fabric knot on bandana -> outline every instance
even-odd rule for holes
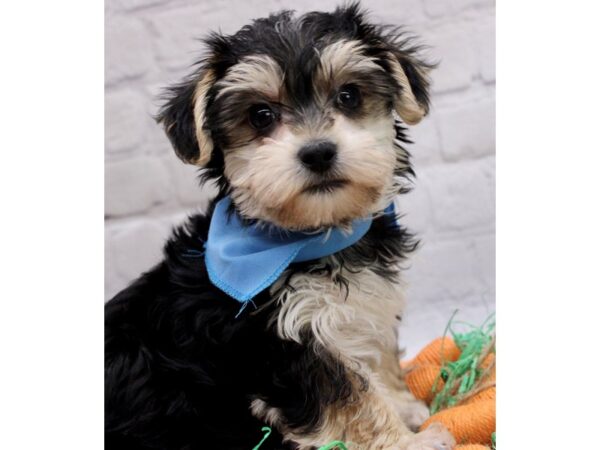
[[[262,291],[272,285],[291,263],[313,260],[336,253],[354,244],[366,234],[372,224],[372,218],[353,220],[351,231],[346,232],[338,228],[331,228],[325,231],[312,233],[304,232],[292,232],[271,226],[257,225],[243,225],[239,215],[230,212],[231,198],[225,197],[216,204],[209,228],[208,238],[205,244],[205,262],[210,281],[228,295],[245,304]],[[385,211],[393,213],[393,203]]]

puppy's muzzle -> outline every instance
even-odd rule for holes
[[[311,141],[304,146],[298,151],[298,156],[303,166],[312,172],[320,174],[323,174],[333,167],[337,158],[337,147],[335,143],[327,140]]]

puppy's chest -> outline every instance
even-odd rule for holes
[[[279,282],[273,287],[280,307],[273,319],[276,323],[279,336],[283,338],[301,342],[306,333],[310,333],[316,342],[343,359],[359,363],[376,364],[380,361],[382,354],[397,349],[396,328],[404,308],[404,298],[397,283],[380,276],[368,268],[347,270],[343,268],[339,268],[331,273],[324,274],[319,272],[295,274],[289,279],[287,287],[281,288]]]

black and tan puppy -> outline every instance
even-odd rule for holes
[[[206,41],[209,53],[187,80],[171,89],[159,117],[179,157],[202,168],[201,177],[216,180],[220,193],[205,215],[193,216],[166,244],[163,261],[116,296],[106,305],[106,449],[252,449],[262,437],[261,426],[269,425],[274,431],[261,448],[309,449],[340,439],[364,449],[451,449],[454,442],[442,426],[412,433],[426,417],[428,410],[405,390],[399,369],[396,328],[403,311],[403,296],[398,287],[399,264],[415,246],[410,234],[396,222],[396,216],[384,213],[397,194],[406,191],[411,170],[403,123],[414,125],[428,112],[428,65],[418,57],[416,48],[395,29],[369,24],[356,4],[328,13],[312,12],[297,18],[289,11],[255,21],[232,36],[213,34]],[[350,233],[355,219],[372,218],[367,234],[342,250],[316,259],[291,263],[275,281],[252,299],[253,305],[240,313],[240,303],[211,282],[203,256],[216,200],[230,199],[230,211],[245,227],[272,226],[292,232],[320,232],[338,228]]]

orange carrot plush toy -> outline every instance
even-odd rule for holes
[[[426,402],[430,408],[431,416],[420,428],[424,429],[434,422],[441,422],[453,435],[458,443],[457,450],[483,450],[495,448],[495,340],[494,325],[489,325],[486,330],[479,328],[464,334],[453,333],[453,338],[438,338],[425,347],[415,358],[401,364],[405,371],[405,381],[415,397]]]

